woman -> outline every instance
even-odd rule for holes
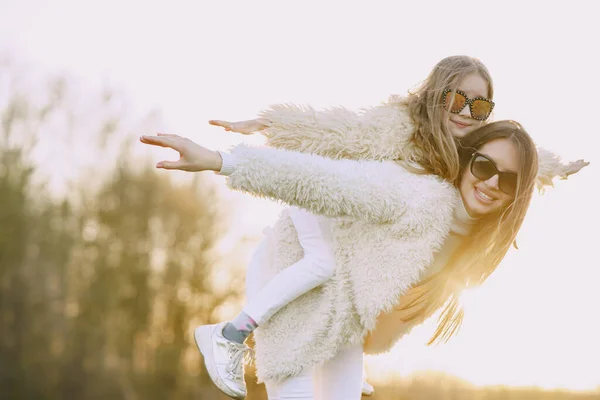
[[[491,79],[485,67],[478,61],[468,57],[458,56],[441,60],[420,89],[401,102],[393,101],[385,105],[368,110],[361,117],[340,108],[326,113],[317,113],[312,110],[289,107],[278,107],[263,115],[271,120],[271,128],[266,132],[271,145],[314,152],[332,157],[394,159],[405,157],[412,160],[419,160],[419,150],[412,154],[411,148],[429,149],[425,154],[432,154],[431,149],[436,148],[436,144],[445,139],[444,122],[450,125],[446,130],[459,137],[483,122],[493,107],[493,103],[481,97],[491,97],[492,91]],[[268,296],[269,290],[263,290],[263,298],[281,300],[268,305],[270,314],[298,295],[327,279],[330,272],[318,267],[315,275],[304,263],[303,274],[292,273],[292,267],[285,270],[287,278],[297,285],[295,294],[288,290],[286,296]],[[566,176],[584,166],[579,163],[563,166],[547,152],[545,168],[540,168],[540,179],[549,184],[554,175]],[[222,122],[212,122],[245,133],[265,127],[265,119],[233,124]],[[245,337],[256,325],[243,325],[248,321],[254,321],[243,312],[234,320],[242,323],[240,331],[245,335],[237,335],[241,343]],[[315,226],[307,212],[300,219],[290,212],[296,230],[301,234],[302,227]],[[443,114],[448,119],[440,124],[439,111],[442,107],[434,107],[438,101],[444,102],[447,110],[460,115]],[[480,98],[467,104],[461,94]],[[420,163],[427,165],[445,164],[434,159]],[[244,310],[248,309],[262,317],[266,317],[249,304]],[[237,329],[225,330],[223,334],[232,333],[232,341],[238,333]],[[414,145],[410,139],[413,132],[421,145]],[[282,279],[273,279],[271,283],[277,288]],[[438,89],[455,86],[459,89],[454,91]],[[436,127],[429,136],[424,133],[431,127]],[[306,277],[304,284],[299,284],[298,278]],[[317,251],[322,260],[324,251]],[[243,377],[237,385],[243,387]],[[319,263],[307,263],[315,267]],[[436,170],[434,165],[427,170]]]
[[[514,240],[530,200],[537,172],[537,155],[531,139],[517,123],[507,121],[486,125],[466,139],[468,165],[461,177],[459,186],[466,211],[479,216],[477,221],[459,220],[459,225],[472,225],[475,234],[461,246],[471,258],[452,256],[443,268],[411,289],[422,277],[431,261],[433,251],[441,250],[435,258],[447,255],[456,244],[440,246],[450,229],[457,194],[448,184],[433,176],[411,174],[394,162],[356,162],[345,160],[332,160],[312,155],[239,146],[233,150],[233,174],[227,179],[230,187],[278,199],[330,217],[331,244],[335,250],[337,268],[334,276],[323,285],[292,302],[273,317],[257,336],[257,363],[259,378],[265,379],[271,397],[286,396],[292,391],[304,391],[305,398],[313,398],[313,367],[322,363],[316,376],[324,379],[317,385],[323,398],[359,398],[362,379],[362,341],[368,332],[375,328],[378,315],[393,310],[402,294],[410,301],[401,303],[402,322],[420,321],[451,299],[435,337],[443,337],[455,331],[458,314],[453,296],[464,287],[481,282],[496,266]],[[142,137],[144,143],[172,147],[181,153],[181,161],[171,164],[159,163],[159,167],[189,170],[222,170],[221,157],[187,140],[173,136]],[[291,265],[300,255],[287,248],[291,225],[280,222],[274,227],[273,266]]]
[[[211,121],[212,125],[222,126],[226,129],[247,134],[262,129],[270,146],[322,155],[332,158],[387,160],[408,160],[422,167],[421,172],[435,173],[450,180],[454,179],[457,154],[453,137],[461,137],[485,123],[494,107],[492,82],[489,72],[479,60],[463,56],[453,56],[440,61],[420,87],[404,99],[394,97],[386,104],[366,110],[360,115],[344,109],[335,109],[324,112],[292,106],[278,106],[263,113],[259,119],[234,123],[222,121]],[[242,344],[246,337],[258,326],[265,324],[271,316],[290,301],[327,280],[334,273],[328,260],[331,256],[319,243],[320,232],[317,221],[310,214],[292,208],[288,214],[297,232],[305,257],[273,278],[253,299],[248,296],[249,302],[235,319],[224,325],[223,336],[228,340]],[[551,185],[553,176],[567,177],[585,165],[582,161],[563,166],[551,153],[541,150],[538,185]],[[231,385],[241,388],[245,386],[242,377]]]

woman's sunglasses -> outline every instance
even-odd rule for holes
[[[491,178],[495,175],[498,175],[498,186],[501,191],[510,196],[514,196],[516,192],[518,179],[518,175],[513,172],[505,172],[499,171],[494,161],[487,156],[477,152],[475,152],[472,157],[470,165],[470,171],[472,175],[481,180],[485,181]]]
[[[489,117],[495,105],[493,101],[482,97],[477,97],[470,100],[465,93],[459,90],[444,89],[443,94],[443,105],[446,110],[452,113],[459,114],[468,104],[470,107],[470,114],[473,119],[484,121]]]

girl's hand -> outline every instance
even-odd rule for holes
[[[264,129],[268,127],[269,125],[267,120],[259,118],[251,120],[235,122],[231,122],[219,120],[210,120],[209,123],[210,125],[223,127],[226,131],[230,131],[248,135],[253,133]]]
[[[145,135],[140,137],[140,141],[143,143],[156,146],[171,148],[179,152],[180,157],[178,161],[160,161],[155,167],[171,170],[180,170],[192,172],[205,171],[220,171],[222,166],[222,159],[218,152],[210,150],[199,145],[186,138],[181,137],[173,134],[164,134],[158,133],[157,136],[149,136]]]
[[[574,174],[578,172],[583,168],[589,164],[590,163],[583,160],[578,160],[568,164],[566,169],[565,172],[565,176],[562,178],[565,179],[570,175]]]

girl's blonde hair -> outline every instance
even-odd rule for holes
[[[401,322],[421,322],[445,304],[436,330],[429,343],[448,340],[460,327],[463,317],[463,311],[459,303],[459,298],[463,289],[480,285],[493,272],[515,240],[531,201],[538,169],[538,163],[536,147],[530,137],[519,123],[512,121],[498,121],[484,125],[463,138],[457,140],[461,171],[467,171],[473,153],[487,142],[503,138],[509,140],[514,144],[519,160],[518,183],[514,200],[506,207],[498,212],[481,218],[472,231],[442,270],[422,281],[411,289],[403,296],[397,309]],[[455,182],[459,188],[461,175]]]
[[[443,90],[448,89],[456,90],[460,81],[466,76],[474,72],[478,73],[488,83],[488,98],[493,99],[493,82],[489,72],[482,62],[477,59],[466,56],[450,56],[437,63],[426,79],[401,102],[406,105],[414,124],[414,132],[412,136],[412,141],[415,151],[413,159],[409,160],[417,163],[423,168],[425,173],[434,174],[452,182],[458,178],[460,167],[455,142],[453,137],[446,127],[447,117],[442,107],[443,103]]]

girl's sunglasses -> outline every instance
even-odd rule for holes
[[[443,105],[446,110],[452,113],[459,114],[468,104],[470,107],[470,114],[473,119],[484,121],[489,117],[494,107],[495,103],[488,99],[481,97],[477,97],[470,100],[465,93],[459,90],[444,89],[443,94]]]
[[[505,172],[499,171],[494,161],[487,156],[477,152],[475,152],[472,157],[470,165],[470,171],[472,175],[481,180],[485,181],[491,178],[495,175],[498,175],[498,186],[501,191],[508,195],[513,196],[516,194],[518,175],[513,172]]]

